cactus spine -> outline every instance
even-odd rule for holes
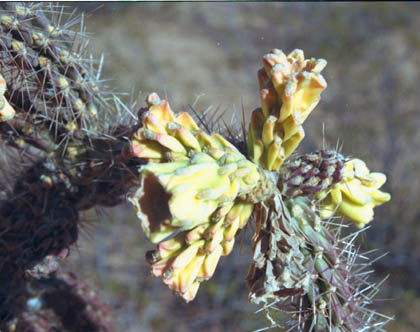
[[[140,161],[123,159],[122,153],[126,144],[125,135],[130,135],[131,127],[127,118],[109,103],[109,97],[117,98],[110,90],[102,85],[99,80],[100,72],[94,60],[87,58],[86,51],[87,40],[83,34],[72,30],[71,25],[82,22],[81,16],[60,20],[67,15],[59,5],[47,4],[13,3],[1,3],[0,22],[0,94],[0,136],[3,143],[6,176],[15,180],[2,185],[0,236],[0,330],[11,331],[26,324],[29,331],[40,331],[35,327],[40,324],[47,330],[54,327],[53,322],[41,323],[37,316],[29,318],[25,304],[32,295],[27,291],[34,283],[40,287],[40,294],[52,285],[65,284],[52,274],[29,276],[28,272],[40,264],[44,258],[50,255],[56,256],[77,241],[83,211],[95,206],[114,206],[124,201],[126,193],[134,179],[133,174]],[[90,315],[81,320],[68,330],[81,331],[81,324],[100,331],[100,325]],[[61,294],[70,301],[73,295],[69,291]],[[62,325],[64,318],[59,315],[54,319]],[[80,304],[88,305],[84,298],[79,298]]]

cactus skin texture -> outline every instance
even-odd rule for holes
[[[9,321],[6,331],[11,332],[19,331],[36,332],[73,331],[113,332],[114,330],[111,323],[110,308],[98,301],[97,294],[86,284],[78,280],[71,274],[62,274],[58,277],[52,277],[37,279],[31,279],[29,284],[30,290],[26,295],[26,302],[22,303],[22,310],[19,316],[15,317]]]
[[[285,298],[303,293],[309,282],[311,275],[305,268],[303,264],[304,258],[302,251],[305,241],[303,237],[294,229],[290,219],[290,216],[282,200],[281,195],[277,192],[269,201],[257,204],[255,208],[255,213],[257,224],[257,228],[252,240],[254,256],[252,264],[246,278],[247,285],[250,291],[250,300],[258,304],[262,303],[267,304],[270,299]]]
[[[57,255],[48,255],[38,264],[31,269],[26,271],[26,286],[19,296],[19,310],[15,316],[8,320],[4,332],[15,332],[19,331],[32,332],[72,331],[113,332],[113,327],[111,323],[110,308],[99,300],[96,292],[84,282],[79,280],[71,273],[62,273],[58,272],[59,265],[68,255],[69,251],[64,249]]]
[[[277,310],[290,312],[293,320],[288,324],[300,331],[345,331],[380,330],[387,321],[382,321],[367,306],[372,304],[372,298],[376,293],[375,286],[365,287],[369,285],[364,271],[355,271],[354,262],[357,252],[352,243],[358,232],[351,236],[349,242],[341,242],[322,220],[310,200],[306,197],[291,198],[283,202],[280,194],[276,194],[272,204],[258,204],[256,210],[263,210],[264,219],[257,218],[257,230],[254,236],[254,257],[246,280],[250,291],[250,301],[263,305],[272,327],[282,327],[282,324],[273,319]],[[262,228],[271,224],[271,232]],[[273,210],[272,206],[281,207]],[[266,216],[271,216],[270,223]],[[272,212],[276,211],[274,219]],[[264,245],[269,247],[261,249]]]
[[[334,185],[342,180],[343,176],[343,169],[345,158],[337,152],[332,150],[321,150],[317,152],[299,156],[286,162],[282,167],[279,186],[283,196],[287,197],[306,196],[317,193],[321,191],[324,193]]]

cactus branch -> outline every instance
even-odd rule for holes
[[[288,312],[291,318],[286,328],[301,331],[382,331],[388,319],[370,308],[378,287],[368,281],[367,264],[357,265],[362,256],[354,243],[359,231],[341,238],[341,226],[333,222],[338,218],[349,219],[360,229],[372,221],[374,208],[390,199],[390,195],[380,190],[387,178],[384,174],[370,171],[363,161],[326,150],[299,156],[295,151],[305,135],[303,124],[318,103],[327,84],[321,73],[327,62],[322,59],[305,59],[303,51],[296,49],[287,55],[277,48],[263,56],[263,67],[258,72],[261,106],[252,112],[248,133],[227,128],[216,131],[216,124],[222,115],[211,112],[194,118],[187,112],[175,113],[167,102],[154,93],[147,95],[145,107],[136,112],[122,103],[117,94],[100,80],[103,58],[97,61],[86,55],[88,41],[83,22],[84,17],[66,13],[59,4],[1,3],[0,22],[0,135],[5,162],[4,170],[11,184],[2,183],[0,206],[0,330],[40,332],[63,330],[70,331],[112,331],[108,310],[86,286],[71,274],[60,274],[57,270],[58,262],[64,259],[72,245],[77,242],[83,220],[82,212],[94,207],[119,205],[127,199],[133,206],[144,232],[157,249],[145,253],[153,274],[187,302],[194,299],[202,282],[212,278],[221,257],[231,254],[237,233],[251,220],[256,220],[256,230],[252,239],[253,255],[246,281],[250,301],[262,306],[272,327],[285,327],[276,321],[275,312],[281,310]],[[80,32],[71,28],[78,23]]]

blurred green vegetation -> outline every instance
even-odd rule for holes
[[[306,137],[299,151],[308,152],[326,146],[342,148],[342,153],[363,158],[372,170],[382,171],[389,176],[384,189],[392,194],[392,201],[377,209],[373,227],[366,231],[360,244],[367,250],[376,248],[378,254],[390,253],[373,265],[377,272],[373,278],[378,281],[390,274],[379,295],[376,306],[379,311],[395,317],[395,321],[388,325],[388,331],[418,331],[420,326],[420,208],[418,202],[420,195],[420,126],[418,85],[420,81],[420,3],[117,3],[104,4],[98,9],[96,3],[74,3],[68,5],[90,13],[86,21],[92,51],[97,55],[105,54],[104,77],[113,79],[109,83],[116,91],[133,92],[142,102],[147,93],[154,91],[168,98],[175,111],[187,110],[197,96],[201,95],[197,108],[202,110],[211,105],[226,110],[226,119],[230,119],[232,112],[244,108],[247,119],[259,102],[256,72],[261,66],[261,56],[274,47],[289,52],[297,47],[303,49],[307,57],[325,58],[329,64],[323,73],[329,85],[320,102],[305,124]],[[97,212],[100,220],[88,227],[77,248],[73,250],[68,268],[77,271],[79,276],[96,285],[114,309],[116,331],[250,331],[267,325],[263,314],[253,314],[257,307],[247,303],[247,291],[244,280],[250,261],[249,240],[252,234],[252,226],[238,238],[235,251],[228,257],[222,259],[214,278],[202,286],[196,300],[188,305],[172,295],[159,279],[152,277],[144,260],[145,250],[154,247],[147,242],[130,207]]]

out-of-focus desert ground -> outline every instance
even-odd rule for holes
[[[382,313],[396,317],[387,327],[387,331],[420,331],[420,117],[419,113],[420,95],[420,3],[191,3],[114,3],[101,5],[97,3],[69,3],[69,7],[88,12],[94,10],[86,19],[92,53],[98,56],[105,54],[103,77],[112,79],[108,84],[118,91],[133,92],[142,102],[147,93],[155,91],[169,99],[172,108],[177,111],[186,110],[200,96],[195,108],[203,110],[210,106],[226,111],[227,121],[235,109],[241,112],[242,104],[249,120],[250,112],[260,104],[256,74],[262,63],[260,58],[272,48],[279,48],[287,52],[300,47],[307,57],[325,58],[329,63],[323,73],[329,85],[317,107],[305,123],[306,138],[300,148],[300,152],[310,152],[326,145],[332,147],[340,146],[344,154],[363,158],[372,170],[381,171],[389,175],[384,190],[392,194],[392,201],[376,209],[374,225],[362,235],[361,242],[365,250],[376,248],[378,256],[386,252],[390,253],[374,264],[376,282],[390,274],[377,297],[376,308]],[[153,248],[142,233],[132,208],[127,205],[118,208],[98,211],[98,222],[92,222],[71,252],[70,262],[63,269],[76,271],[79,277],[96,286],[114,310],[114,322],[117,331],[252,331],[267,325],[264,315],[252,313],[259,308],[247,302],[247,291],[244,280],[250,262],[252,227],[238,237],[236,248],[230,256],[221,259],[215,277],[202,285],[195,301],[187,304],[170,292],[160,279],[152,277],[144,258],[145,251]],[[96,218],[93,212],[87,218]]]

